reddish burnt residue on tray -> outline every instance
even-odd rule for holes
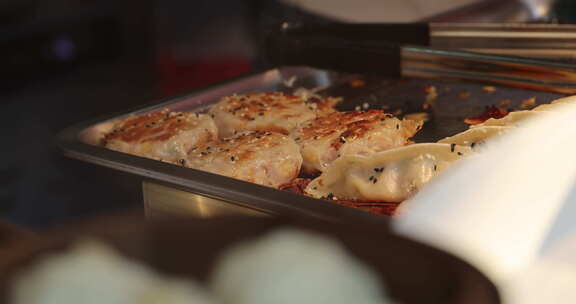
[[[341,205],[354,208],[363,210],[374,214],[386,216],[393,216],[400,203],[382,202],[355,201],[351,200],[342,200],[330,198],[325,198],[324,200]],[[307,178],[297,178],[292,181],[279,187],[279,189],[303,195],[305,195],[304,191],[307,186],[313,179]]]
[[[304,191],[307,186],[312,180],[311,178],[296,178],[289,183],[279,186],[279,189],[299,194],[304,194]]]
[[[363,210],[374,214],[386,216],[393,216],[400,203],[380,202],[367,202],[347,200],[328,200],[334,202],[341,205]]]
[[[491,118],[493,118],[497,119],[505,117],[509,112],[508,110],[500,108],[496,106],[492,105],[493,106],[487,106],[484,111],[485,112],[481,113],[479,116],[469,118],[465,118],[464,121],[466,123],[472,125],[480,124]]]

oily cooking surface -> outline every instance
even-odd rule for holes
[[[253,93],[249,94],[228,96],[223,98],[211,108],[210,113],[218,126],[220,138],[232,136],[234,132],[248,130],[255,131],[259,130],[268,131],[272,131],[287,134],[300,124],[306,121],[327,113],[333,111],[333,107],[340,99],[330,97],[324,98],[312,98],[304,99],[303,97],[276,92],[277,93]]]

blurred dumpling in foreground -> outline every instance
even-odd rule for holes
[[[150,304],[214,304],[203,289],[190,281],[162,277],[147,267],[127,259],[117,253],[111,248],[102,243],[93,241],[84,241],[66,252],[46,257],[19,275],[13,283],[11,297],[12,304],[125,304],[141,303]]]
[[[363,264],[348,254],[340,244],[333,240],[319,235],[296,230],[279,230],[252,241],[241,244],[225,253],[220,260],[213,277],[212,286],[214,292],[219,295],[223,304],[294,304],[348,304],[352,303],[373,304],[393,303],[385,298],[379,278]]]

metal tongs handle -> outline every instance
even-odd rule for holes
[[[268,36],[267,49],[271,62],[278,65],[302,65],[354,73],[370,73],[390,77],[411,77],[438,78],[462,81],[478,81],[524,88],[576,95],[576,66],[570,64],[525,58],[493,55],[416,46],[410,46],[382,41],[344,38],[333,35],[315,35],[311,33],[301,33],[297,31],[285,30]]]

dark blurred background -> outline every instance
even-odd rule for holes
[[[2,144],[0,166],[0,217],[29,227],[42,227],[60,222],[142,204],[139,178],[61,156],[54,142],[54,136],[65,127],[99,115],[115,112],[247,72],[251,69],[254,55],[254,37],[249,37],[247,28],[257,2],[245,1],[164,1],[142,0],[113,1],[101,0],[1,0],[0,5],[0,105],[2,116],[0,123]]]

